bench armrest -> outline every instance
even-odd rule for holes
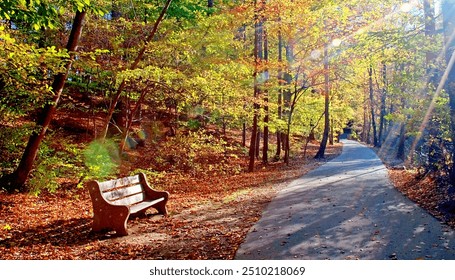
[[[141,181],[141,183],[144,187],[144,190],[148,197],[152,199],[156,199],[164,197],[166,201],[168,199],[169,195],[170,194],[166,191],[159,191],[152,188],[149,184],[144,173],[140,173],[138,174]]]
[[[95,209],[106,206],[111,207],[119,206],[113,204],[106,200],[102,194],[102,193],[99,186],[99,182],[95,180],[86,183],[87,187],[88,187],[94,209]]]
[[[165,215],[167,215],[167,210],[166,205],[170,195],[169,192],[165,191],[159,191],[152,188],[149,184],[144,173],[138,173],[139,177],[141,181],[144,191],[149,199],[156,200],[154,199],[164,198],[163,202],[158,203],[156,207],[155,208],[161,213]]]
[[[91,197],[93,209],[93,223],[92,227],[94,231],[99,231],[103,229],[112,229],[116,230],[118,234],[127,235],[126,223],[130,214],[129,211],[129,207],[124,205],[116,205],[109,202],[105,200],[102,194],[97,181],[91,181],[86,183]]]

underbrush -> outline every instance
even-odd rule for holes
[[[180,134],[175,137],[171,138],[164,142],[159,146],[157,155],[153,167],[157,170],[169,170],[186,173],[194,176],[201,173],[208,172],[214,172],[222,174],[236,174],[240,173],[242,169],[239,164],[234,164],[241,157],[245,155],[243,149],[235,143],[229,143],[221,137],[217,137],[204,131],[200,130],[195,132],[190,131],[185,134]]]
[[[171,173],[175,176],[188,177],[202,177],[207,174],[218,175],[234,175],[242,172],[246,150],[234,141],[207,130],[200,129],[196,131],[182,131],[173,137],[155,137],[151,139],[146,139],[146,144],[120,154],[119,149],[119,141],[115,139],[95,140],[89,143],[81,141],[78,135],[70,135],[62,130],[56,129],[50,131],[41,145],[34,167],[30,175],[26,188],[30,193],[37,196],[44,191],[52,193],[62,186],[69,188],[82,187],[86,181],[91,179],[102,180],[142,172],[146,174],[150,180],[158,185],[167,176]],[[0,132],[2,137],[0,142],[2,162],[0,168],[0,176],[12,172],[17,166],[32,128],[24,126],[15,128],[1,127]]]
[[[42,144],[33,169],[27,183],[27,190],[36,196],[43,192],[54,193],[60,188],[67,190],[82,188],[89,179],[104,180],[136,174],[141,171],[146,174],[149,182],[158,188],[167,188],[175,182],[188,182],[192,180],[214,180],[218,177],[235,176],[243,173],[247,170],[248,148],[241,145],[241,131],[230,131],[226,134],[221,133],[212,127],[192,129],[181,127],[174,136],[166,135],[166,126],[160,125],[160,121],[145,119],[136,131],[143,132],[143,144],[131,146],[120,154],[119,147],[119,139],[114,137],[103,141],[97,140],[89,141],[90,134],[85,130],[71,130],[68,126],[62,127],[60,123],[53,125]],[[0,175],[11,173],[17,166],[29,135],[33,132],[33,128],[23,124],[16,127],[0,127],[0,134],[1,158]],[[291,156],[299,154],[299,146],[293,142]],[[276,148],[271,138],[269,157],[273,156]],[[260,158],[256,164],[262,169]]]

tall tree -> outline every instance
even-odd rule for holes
[[[145,53],[147,49],[148,44],[152,41],[168,9],[172,2],[172,0],[167,0],[161,11],[160,15],[156,20],[151,31],[144,41],[144,45],[139,51],[136,57],[127,70],[132,70],[136,69],[143,58]],[[109,128],[111,120],[126,84],[126,80],[123,80],[118,87],[116,92],[112,99],[111,105],[110,105],[105,122],[104,127],[102,134],[102,139],[106,138]]]
[[[283,92],[284,76],[282,62],[283,64],[283,38],[281,28],[281,21],[279,18],[278,45],[278,61],[279,65],[278,74],[278,86],[279,86],[277,98],[277,116],[279,121],[283,118]],[[276,134],[276,149],[275,160],[277,161],[280,159],[282,147],[282,139],[284,135],[280,127],[278,127]]]
[[[52,102],[48,104],[46,104],[36,123],[37,128],[31,135],[17,169],[12,173],[4,176],[0,180],[4,188],[10,191],[23,189],[34,164],[40,145],[44,138],[51,122],[54,117],[61,95],[67,79],[69,71],[73,62],[78,45],[82,32],[84,19],[86,15],[86,11],[82,9],[81,10],[77,10],[73,21],[70,35],[66,47],[67,50],[70,55],[70,58],[66,66],[66,71],[55,76],[54,81],[51,87],[54,94]]]
[[[282,144],[284,148],[284,157],[283,161],[287,164],[289,164],[290,158],[290,140],[292,119],[293,113],[295,109],[297,102],[298,98],[297,85],[294,89],[294,95],[291,101],[292,91],[289,87],[292,83],[293,76],[289,73],[291,69],[287,69],[284,79],[283,83],[284,82],[288,88],[285,89],[283,93],[284,103],[286,108],[287,128],[286,133],[284,133]],[[287,63],[290,64],[294,61],[295,57],[294,56],[294,40],[290,39],[287,44],[285,48],[286,58]]]
[[[264,120],[263,139],[263,149],[262,160],[264,164],[268,163],[269,138],[269,118],[270,120],[269,111],[269,94],[266,88],[263,93],[264,113]],[[267,64],[269,60],[268,39],[266,27],[264,26],[263,34],[264,54],[264,63]],[[269,70],[265,69],[263,73],[264,79],[264,83],[268,82],[269,74]]]
[[[430,117],[428,123],[428,129],[429,133],[428,138],[428,162],[429,168],[434,171],[438,169],[438,161],[437,156],[439,153],[440,148],[438,144],[440,138],[441,130],[440,123],[436,117]],[[425,54],[426,74],[428,77],[428,83],[426,87],[427,94],[433,95],[437,86],[439,76],[436,64],[438,60],[436,52],[434,50],[428,49]],[[436,22],[434,8],[434,0],[424,0],[424,8],[425,38],[430,42],[434,42],[437,34],[436,31]],[[434,115],[434,111],[430,114]]]
[[[256,149],[258,142],[257,136],[258,134],[258,126],[259,110],[260,108],[258,99],[260,96],[260,64],[262,60],[263,56],[262,49],[262,21],[261,23],[262,0],[260,4],[255,0],[254,5],[254,27],[255,25],[254,32],[254,74],[253,103],[253,114],[252,131],[249,150],[249,172],[253,172],[255,163],[256,154]]]

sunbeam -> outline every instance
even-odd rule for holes
[[[415,150],[418,142],[421,138],[423,132],[428,124],[430,118],[435,106],[437,98],[439,97],[444,88],[448,78],[449,73],[452,69],[455,62],[455,49],[451,55],[450,59],[447,64],[445,71],[440,80],[437,88],[433,96],[425,115],[419,128],[417,136],[413,142],[411,148],[410,153],[413,153]],[[440,60],[442,59],[449,44],[451,42],[455,39],[455,29],[448,39],[443,49],[439,54],[437,59]],[[408,157],[406,164],[409,164],[413,157]],[[429,81],[430,77],[428,75],[426,83],[430,82]]]

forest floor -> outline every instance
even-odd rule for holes
[[[451,228],[455,229],[455,199],[454,186],[450,186],[445,179],[443,179],[437,175],[429,173],[423,174],[417,170],[414,169],[408,170],[401,168],[397,168],[393,165],[387,164],[387,160],[382,159],[388,168],[390,178],[394,186],[407,197],[443,223],[448,224]]]
[[[92,207],[88,191],[83,188],[61,188],[55,193],[42,192],[38,197],[23,193],[10,194],[0,191],[0,259],[67,259],[232,259],[238,247],[253,224],[258,220],[263,209],[279,190],[295,179],[326,162],[312,159],[319,146],[315,144],[309,144],[306,158],[296,155],[288,166],[281,162],[264,165],[258,162],[255,173],[240,172],[236,175],[214,175],[206,172],[195,177],[170,174],[162,181],[171,195],[168,203],[169,217],[158,216],[152,211],[144,218],[138,218],[128,221],[129,235],[121,237],[114,234],[91,233]],[[326,149],[327,160],[332,159],[341,152],[342,146],[338,144]],[[144,151],[135,152],[139,164],[143,159]],[[245,169],[248,163],[245,159],[240,159]]]
[[[144,217],[128,221],[130,235],[122,237],[108,234],[96,234],[91,232],[92,207],[88,191],[82,188],[63,188],[54,193],[43,193],[38,197],[23,193],[9,194],[0,191],[0,259],[8,260],[19,259],[82,259],[86,260],[95,259],[232,259],[236,251],[251,227],[259,218],[264,208],[280,189],[285,188],[288,183],[325,162],[312,159],[318,148],[318,144],[309,144],[307,157],[296,156],[288,166],[282,163],[271,163],[265,166],[258,164],[256,172],[222,176],[183,177],[168,176],[168,190],[171,194],[168,206],[171,215],[164,217],[151,213]],[[437,192],[436,182],[428,176],[418,180],[413,172],[392,168],[389,173],[397,188],[437,217],[454,226],[454,218],[447,219],[438,212],[438,207],[445,198]],[[342,145],[329,146],[326,152],[327,160],[334,158],[341,152]]]

